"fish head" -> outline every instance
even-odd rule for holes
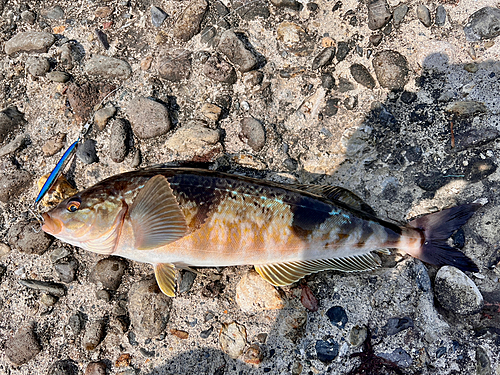
[[[102,254],[110,254],[114,251],[123,221],[128,206],[123,198],[98,189],[88,189],[64,200],[51,210],[43,214],[43,231],[69,244],[91,251]]]

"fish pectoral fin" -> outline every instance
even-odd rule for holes
[[[158,285],[161,291],[166,295],[170,297],[175,297],[175,269],[174,265],[166,263],[159,263],[154,265],[155,277]]]
[[[289,285],[299,280],[305,276],[314,273],[326,270],[336,270],[344,272],[354,272],[371,270],[379,267],[381,263],[377,256],[369,252],[368,254],[358,255],[347,257],[316,260],[298,261],[283,263],[279,263],[255,266],[256,271],[268,282],[275,286],[284,286]]]
[[[377,216],[374,210],[358,196],[349,190],[338,186],[322,185],[293,184],[292,184],[290,186],[296,189],[305,191],[314,194],[318,195],[333,201],[339,201],[348,205],[353,208],[373,216]]]
[[[166,178],[161,175],[156,175],[149,180],[140,191],[135,198],[130,208],[129,213],[134,234],[135,240],[135,248],[139,250],[147,250],[163,246],[181,238],[187,233],[187,226],[186,221],[172,190]]]

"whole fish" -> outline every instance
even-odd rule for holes
[[[65,242],[99,254],[116,255],[136,261],[153,264],[159,288],[168,296],[175,296],[175,268],[252,265],[263,278],[275,286],[289,285],[309,274],[325,270],[337,270],[348,272],[371,270],[380,266],[380,261],[373,252],[395,247],[426,262],[437,265],[449,264],[466,271],[478,271],[477,266],[463,253],[446,243],[451,234],[465,223],[482,204],[476,203],[462,205],[418,218],[402,226],[377,218],[373,210],[358,197],[349,191],[339,187],[310,185],[288,185],[201,169],[155,167],[113,176],[63,201],[52,210],[44,214],[44,231]]]

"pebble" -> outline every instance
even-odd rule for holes
[[[174,151],[179,154],[182,158],[189,159],[195,158],[200,161],[209,161],[219,154],[222,150],[219,142],[220,138],[220,131],[217,129],[211,129],[201,122],[194,120],[176,130],[174,134],[165,142],[165,147],[170,150]]]
[[[496,171],[497,165],[490,159],[484,159],[477,158],[479,159],[473,159],[469,161],[469,163],[464,172],[465,179],[470,182],[477,182],[482,180]]]
[[[351,110],[355,109],[357,107],[358,103],[358,96],[356,95],[352,96],[349,96],[345,98],[343,103],[346,109]]]
[[[222,112],[222,108],[220,106],[210,103],[204,103],[200,110],[201,114],[207,119],[215,122],[219,120],[220,117]]]
[[[200,338],[205,339],[206,339],[212,334],[213,330],[213,326],[211,326],[211,327],[206,330],[205,330],[201,332],[200,333]]]
[[[50,69],[50,64],[48,59],[44,57],[36,57],[32,56],[27,59],[26,63],[26,67],[29,73],[34,76],[42,76],[46,74]]]
[[[128,353],[124,353],[120,355],[115,362],[115,366],[118,367],[125,367],[130,366],[131,360],[131,355]]]
[[[273,5],[279,8],[286,8],[298,11],[302,9],[302,4],[299,2],[295,0],[270,0]]]
[[[339,328],[343,329],[348,321],[348,318],[346,312],[343,307],[339,306],[334,306],[329,309],[326,314],[330,321],[332,325],[333,325]]]
[[[221,348],[224,352],[234,359],[238,358],[243,352],[245,348],[247,335],[245,326],[234,322],[227,324],[223,323],[219,335],[219,340]]]
[[[430,12],[428,8],[425,5],[421,4],[416,8],[417,17],[425,27],[430,27],[432,23]]]
[[[42,147],[42,151],[44,154],[44,156],[52,156],[54,155],[64,147],[64,143],[66,138],[66,134],[64,133],[58,133],[47,140]]]
[[[151,6],[151,20],[154,27],[160,27],[163,23],[166,18],[167,18],[167,14],[161,9],[155,6]]]
[[[327,47],[329,48],[324,48],[314,59],[312,63],[312,70],[316,70],[325,66],[329,65],[332,61],[336,51],[335,47]]]
[[[33,25],[34,24],[36,19],[36,15],[34,12],[27,10],[26,10],[21,13],[21,19],[25,22],[31,25]]]
[[[222,33],[217,49],[222,53],[238,68],[240,72],[244,73],[253,70],[257,65],[257,59],[251,51],[247,49],[243,41],[239,39],[237,35],[231,30],[227,30]]]
[[[483,7],[470,16],[467,23],[464,27],[464,32],[467,40],[471,42],[494,38],[500,34],[500,9],[492,7]]]
[[[0,177],[0,201],[4,203],[9,203],[11,199],[18,197],[30,185],[32,178],[31,173],[22,170],[10,171],[6,174],[5,169]],[[23,241],[23,244],[28,250],[32,248],[22,239],[20,240]],[[25,230],[23,236],[30,236]],[[12,247],[14,245],[11,243]],[[41,251],[43,249],[38,249]]]
[[[387,324],[382,328],[385,330],[386,334],[390,336],[398,333],[409,328],[413,328],[414,326],[413,320],[409,317],[405,317],[403,318],[389,318]]]
[[[181,279],[179,283],[178,293],[181,294],[187,292],[191,289],[195,279],[196,279],[196,274],[192,272],[188,271],[184,271],[182,272],[181,273]]]
[[[259,365],[262,361],[264,357],[264,354],[262,349],[260,345],[259,345],[255,343],[249,346],[244,352],[243,361],[252,365]]]
[[[400,97],[401,101],[406,104],[410,104],[414,102],[417,98],[417,94],[413,92],[405,91],[404,90]]]
[[[202,295],[205,297],[212,299],[218,297],[223,291],[225,286],[221,282],[220,280],[211,280],[202,290]]]
[[[411,357],[405,350],[401,348],[396,348],[393,352],[389,353],[380,353],[378,356],[386,359],[394,363],[399,367],[401,367],[405,368],[410,367],[413,363],[413,361]]]
[[[11,247],[9,245],[0,242],[0,259],[8,255],[11,251]]]
[[[74,65],[74,61],[79,59],[81,57],[77,49],[74,45],[73,43],[64,43],[59,49],[60,59],[61,63],[64,67],[68,69],[72,69]]]
[[[86,350],[91,351],[95,349],[100,344],[104,337],[105,333],[105,324],[104,320],[97,320],[87,325],[82,341],[82,345]]]
[[[93,115],[95,106],[100,103],[101,100],[111,93],[114,87],[108,84],[100,83],[94,83],[90,82],[79,85],[72,83],[69,85],[66,92],[68,101],[74,114],[78,122],[83,123],[89,120]]]
[[[54,71],[47,73],[45,76],[46,78],[53,82],[61,83],[65,83],[71,79],[71,75],[69,73],[61,71]]]
[[[321,340],[316,341],[315,347],[318,360],[325,363],[329,363],[337,357],[339,353],[339,345],[336,341],[330,338],[325,341]]]
[[[470,73],[476,73],[479,69],[477,64],[475,63],[466,63],[468,64],[464,64],[464,70],[468,71]]]
[[[20,221],[10,227],[7,237],[9,243],[12,248],[28,254],[34,254],[41,255],[49,248],[53,241],[53,237],[50,236],[41,231],[37,233],[32,228],[38,228],[38,223],[35,221]],[[0,183],[1,185],[1,178]]]
[[[80,314],[81,313],[76,313],[72,315],[71,315],[68,321],[68,323],[65,327],[65,335],[68,337],[70,341],[74,342],[79,335],[83,326],[83,320]]]
[[[191,69],[192,65],[191,60],[191,52],[183,49],[179,49],[174,52],[169,54],[161,55],[158,60],[158,73],[161,77],[166,79],[172,82],[179,82],[183,80],[187,80],[191,73]]]
[[[99,18],[105,18],[109,16],[113,13],[113,9],[107,6],[103,6],[99,7],[95,10],[94,15]]]
[[[486,113],[488,110],[484,103],[476,101],[458,101],[449,104],[445,107],[445,111],[453,113],[459,116],[474,116],[479,114]]]
[[[367,2],[368,12],[368,27],[372,30],[376,30],[380,29],[385,26],[391,17],[391,13],[388,6],[386,0],[377,0],[371,1],[371,0]]]
[[[403,20],[409,9],[408,5],[404,4],[398,6],[394,9],[393,16],[393,22],[395,26],[399,26]]]
[[[173,27],[173,33],[174,37],[183,41],[187,41],[200,32],[200,27],[206,12],[208,8],[208,4],[206,0],[192,0],[184,10],[176,21]]]
[[[350,70],[351,74],[355,81],[364,86],[372,90],[375,86],[375,81],[374,79],[368,70],[365,66],[361,64],[356,63],[351,65]]]
[[[285,304],[279,293],[272,285],[267,282],[256,272],[252,270],[243,275],[236,287],[236,302],[242,311],[247,312],[256,312],[266,310],[282,309]]]
[[[436,8],[435,19],[435,24],[438,26],[443,26],[445,23],[447,14],[445,8],[441,5],[440,5]]]
[[[33,280],[26,280],[22,279],[17,282],[22,285],[31,289],[40,291],[48,293],[53,295],[57,297],[63,297],[66,293],[66,289],[63,284],[43,281]]]
[[[247,6],[251,4],[241,1],[243,0],[237,0],[232,3],[233,8],[240,17],[244,20],[250,21],[258,17],[266,19],[270,16],[270,12],[266,3],[262,2],[253,3],[249,6]]]
[[[296,24],[288,21],[286,21],[279,24],[277,28],[277,37],[278,41],[282,43],[286,50],[298,56],[306,56],[311,54],[314,50],[314,41],[306,32],[303,28]]]
[[[354,90],[355,88],[354,84],[347,79],[342,77],[339,77],[339,81],[338,86],[337,88],[340,93],[343,93]]]
[[[217,54],[215,54],[208,59],[204,65],[203,70],[204,75],[209,78],[216,81],[230,84],[234,84],[236,82],[237,78],[236,72],[232,65],[227,62],[223,59]]]
[[[243,78],[245,85],[251,88],[261,85],[263,81],[264,75],[263,73],[259,71],[254,70],[247,73],[243,76]]]
[[[189,337],[189,333],[187,331],[174,329],[170,329],[170,333],[175,336],[179,338],[180,339],[186,339]]]
[[[364,326],[359,327],[361,326],[355,325],[357,326],[352,327],[349,337],[349,341],[352,346],[357,347],[364,343],[367,337],[368,331],[367,333],[367,328]]]
[[[84,69],[87,74],[107,78],[119,78],[123,79],[127,78],[131,75],[132,71],[131,67],[128,62],[123,60],[111,57],[100,55],[93,55],[90,59],[85,65]]]
[[[171,123],[169,113],[167,109],[163,104],[151,99],[143,97],[136,97],[128,103],[126,111],[133,131],[136,136],[142,139],[147,139],[160,136],[167,133],[171,127]]]
[[[454,152],[458,152],[462,151],[466,149],[473,148],[484,145],[497,139],[500,138],[500,132],[495,128],[472,128],[463,132],[455,133],[455,147],[451,150]]]
[[[78,375],[79,373],[78,367],[76,363],[73,361],[69,359],[65,360],[60,360],[51,365],[47,373],[47,375]]]
[[[382,34],[374,34],[369,37],[369,39],[370,43],[374,46],[376,47],[377,46],[380,44],[383,38]]]
[[[345,59],[349,53],[351,51],[352,47],[349,42],[341,41],[337,44],[336,58],[338,62],[345,60]]]
[[[85,375],[106,375],[106,365],[104,362],[100,361],[98,362],[90,362],[87,366],[85,371]]]
[[[104,289],[116,291],[119,287],[128,264],[126,260],[120,257],[110,256],[112,257],[105,258],[98,261],[93,270],[91,276],[91,280],[95,283],[100,282]]]
[[[48,307],[50,307],[54,305],[58,300],[58,298],[49,294],[43,293],[40,299],[40,301],[41,303]]]
[[[108,120],[114,116],[116,112],[116,108],[114,106],[110,105],[96,111],[94,115],[94,122],[97,126],[100,131],[104,130],[105,127],[108,121]]]
[[[109,148],[111,152],[111,159],[116,163],[120,163],[124,161],[128,153],[130,130],[129,124],[126,120],[122,119],[114,120],[111,128],[110,139],[109,138],[110,144]]]
[[[17,137],[6,145],[0,148],[0,157],[13,153],[22,147],[26,145],[26,144],[29,140],[30,139],[28,134],[22,134],[17,136],[15,136]]]
[[[43,53],[47,52],[50,47],[54,44],[55,38],[53,34],[44,32],[27,31],[29,32],[21,32],[17,34],[12,38],[7,41],[4,46],[5,53],[11,56],[19,52],[38,53]]]
[[[20,328],[12,338],[6,340],[5,342],[4,353],[14,365],[21,365],[33,359],[42,349],[36,336],[33,325],[30,325],[25,327]]]
[[[475,355],[476,361],[476,375],[489,375],[493,374],[493,372],[491,366],[491,362],[489,357],[487,353],[481,346],[477,346]],[[496,373],[498,374],[498,368],[499,370],[498,366],[497,369]],[[498,343],[498,338],[497,341]]]
[[[26,122],[24,119],[24,114],[18,111],[18,109],[14,106],[10,106],[0,112],[0,143],[4,141],[5,137],[10,133],[13,132]]]
[[[319,303],[316,297],[310,288],[307,284],[308,283],[301,283],[300,286],[301,291],[301,295],[300,299],[303,306],[310,311],[314,312],[319,310]]]
[[[70,283],[75,280],[78,266],[78,264],[76,260],[73,259],[66,262],[59,262],[54,265],[54,268],[59,277],[60,280],[65,283]]]
[[[261,122],[257,120],[252,117],[244,117],[240,123],[241,127],[240,139],[244,142],[248,144],[253,150],[258,152],[264,147],[266,138],[265,130]]]
[[[171,306],[171,299],[161,292],[154,278],[150,278],[135,283],[130,289],[128,296],[128,309],[131,323],[135,330],[147,337],[153,337],[159,335],[165,330],[166,324],[169,318]]]
[[[86,164],[90,164],[95,163],[99,161],[97,154],[96,147],[97,142],[92,139],[87,139],[82,143],[78,144],[77,148],[76,155],[82,162]]]
[[[54,19],[55,20],[64,18],[64,10],[59,6],[55,6],[47,9],[43,8],[42,7],[41,14],[44,18],[50,19]]]
[[[333,89],[335,86],[335,80],[332,76],[332,75],[328,73],[325,73],[321,75],[321,84],[323,88],[328,89],[326,90]]]
[[[467,275],[457,268],[450,266],[445,266],[440,268],[436,276],[434,289],[437,299],[443,308],[454,313],[462,315],[469,315],[474,314],[480,311],[484,303],[482,294],[474,283]]]
[[[322,113],[326,116],[329,117],[336,115],[338,112],[340,99],[338,98],[330,98],[326,100],[325,105],[325,106]]]
[[[378,82],[383,87],[392,90],[402,90],[408,81],[409,77],[408,72],[409,71],[407,59],[398,52],[390,50],[386,50],[377,53],[373,58],[372,63]]]

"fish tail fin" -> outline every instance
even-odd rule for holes
[[[425,262],[438,266],[451,265],[463,271],[478,272],[479,270],[477,266],[472,260],[459,250],[449,245],[447,241],[449,237],[469,220],[476,210],[480,208],[485,202],[478,201],[471,204],[467,204],[454,207],[438,212],[426,215],[409,222],[407,226],[419,230],[424,236],[421,247],[416,251],[410,254]]]

